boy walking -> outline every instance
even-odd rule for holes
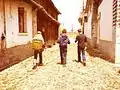
[[[67,52],[67,44],[70,44],[70,41],[67,35],[67,32],[65,28],[62,32],[62,33],[58,39],[57,43],[59,43],[60,53],[61,60],[61,64],[66,64],[66,60]]]
[[[80,32],[82,31],[80,30],[78,30],[78,35],[76,37],[75,44],[77,41],[78,47],[77,45],[78,57],[78,62],[81,62],[81,51],[82,53],[83,65],[86,66],[86,62],[85,49],[86,44],[87,40],[86,36]]]
[[[39,61],[38,66],[42,66],[43,64],[42,60],[43,62],[42,57],[42,53],[44,49],[44,41],[42,35],[40,31],[39,30],[35,36],[34,36],[33,40],[32,45],[34,52],[34,57],[33,64],[33,68],[31,69],[35,69],[37,66],[37,57],[39,53]]]

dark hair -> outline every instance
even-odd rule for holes
[[[76,30],[80,33],[81,31],[81,29]]]
[[[67,33],[67,31],[68,30],[64,29],[63,28],[62,33]]]

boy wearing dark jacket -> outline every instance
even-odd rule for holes
[[[81,34],[81,30],[78,30],[78,35],[76,37],[75,43],[76,41],[78,44],[77,48],[78,54],[78,62],[81,62],[81,51],[82,53],[83,65],[86,66],[86,62],[85,49],[86,44],[87,40],[87,37],[83,34]]]

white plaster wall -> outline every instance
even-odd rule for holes
[[[9,3],[11,2],[6,2],[6,30],[7,48],[17,45],[25,44],[32,39],[32,7],[30,6],[31,5],[24,2],[16,1],[17,2],[13,2]],[[19,6],[23,6],[27,11],[27,35],[20,35],[19,33],[18,18],[18,8]]]
[[[98,13],[101,12],[100,26],[100,39],[103,40],[112,41],[112,1],[114,0],[103,0],[103,1],[100,5],[98,9]]]

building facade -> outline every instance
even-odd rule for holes
[[[37,3],[35,4],[39,7],[40,4],[42,7],[43,5],[44,9],[38,10],[37,15],[38,16],[37,23],[37,30],[40,30],[42,32],[42,36],[43,35],[46,42],[52,42],[53,43],[57,40],[58,36],[58,32],[59,22],[56,20],[58,20],[58,16],[60,13],[54,5],[52,1],[50,0],[33,0]],[[37,4],[38,2],[39,5],[38,6]]]
[[[97,48],[98,49],[105,55],[110,57],[111,58],[110,61],[115,63],[119,63],[120,65],[120,39],[119,39],[120,34],[119,30],[120,32],[120,23],[119,18],[120,20],[120,15],[119,11],[120,13],[119,7],[120,9],[120,4],[119,0],[87,0],[86,3],[86,7],[85,12],[87,15],[87,22],[83,23],[85,24],[84,27],[84,32],[85,34],[88,38],[90,44],[93,48]]]
[[[1,36],[0,43],[0,50],[5,49],[3,48],[8,48],[13,47],[19,45],[26,44],[30,41],[31,41],[33,36],[35,35],[38,30],[42,31],[42,33],[44,37],[45,41],[54,40],[54,41],[57,39],[59,22],[57,20],[57,15],[61,13],[56,9],[56,8],[52,2],[51,0],[0,0],[0,38]],[[6,38],[2,39],[2,35],[6,36],[4,37]]]
[[[2,50],[2,46],[3,47],[9,48],[17,45],[24,44],[31,40],[32,38],[32,15],[33,11],[32,9],[32,5],[31,5],[27,3],[22,0],[0,0],[0,14],[1,12],[0,17],[0,37],[1,37],[3,33],[5,36],[4,43],[6,44],[2,44],[3,40],[2,39],[0,40],[1,46],[0,44]],[[3,46],[4,45],[6,46]]]

